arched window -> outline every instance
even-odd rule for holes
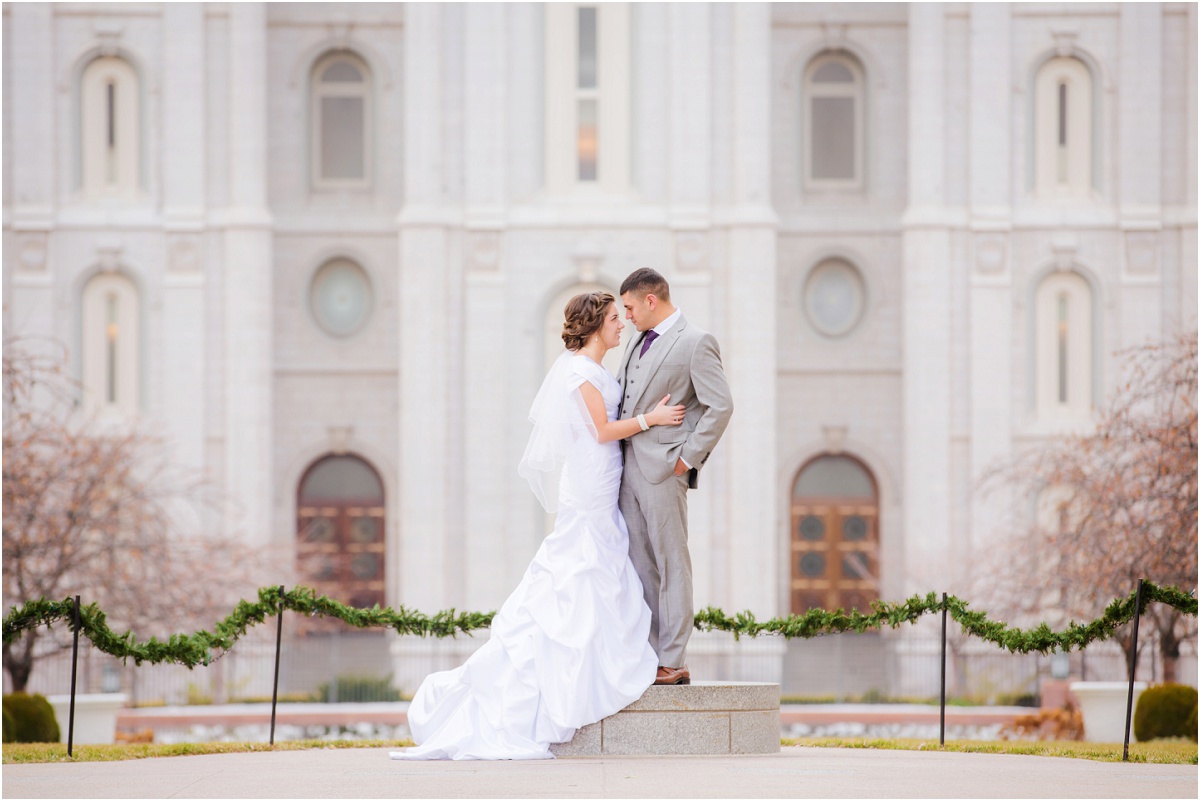
[[[359,608],[385,605],[385,501],[383,485],[377,473],[367,462],[353,455],[330,455],[320,459],[307,470],[298,489],[297,567],[301,582],[334,599]]]
[[[805,465],[796,478],[792,492],[790,558],[791,566],[791,611],[799,615],[813,608],[869,611],[871,601],[879,599],[878,528],[878,494],[875,481],[867,469],[857,460],[845,455],[822,455]]]
[[[140,179],[140,93],[137,75],[131,66],[121,58],[107,56],[97,58],[87,65],[82,74],[80,90],[81,185],[87,194],[129,196],[138,191]]]
[[[136,288],[126,277],[115,273],[105,273],[92,278],[84,288],[82,307],[82,378],[86,412],[115,412],[131,414],[138,412],[140,379],[139,338],[140,305]]]
[[[547,187],[555,194],[593,186],[616,193],[629,188],[630,142],[630,13],[628,3],[551,3],[545,5],[545,169]]]
[[[1093,138],[1092,113],[1093,95],[1091,74],[1084,63],[1073,57],[1057,57],[1049,60],[1039,70],[1036,77],[1034,118],[1036,189],[1040,196],[1087,196],[1092,186],[1092,160]]]
[[[1072,272],[1056,272],[1044,279],[1037,289],[1035,300],[1035,332],[1034,345],[1036,406],[1039,417],[1050,419],[1065,416],[1081,416],[1089,413],[1092,406],[1093,342],[1093,300],[1090,286],[1082,276]]]
[[[363,188],[369,186],[371,170],[371,140],[372,118],[370,73],[364,61],[349,52],[338,51],[318,61],[312,73],[311,116],[311,168],[314,185],[320,188]]]
[[[864,154],[865,83],[862,69],[856,60],[843,53],[827,53],[814,58],[805,71],[803,86],[803,104],[804,170],[805,184],[812,188],[858,188],[862,186]]]

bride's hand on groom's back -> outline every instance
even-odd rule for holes
[[[652,425],[678,425],[683,422],[685,409],[684,405],[666,406],[670,396],[669,394],[663,397],[652,411],[645,415],[647,422]]]

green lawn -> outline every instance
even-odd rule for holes
[[[972,753],[995,753],[1078,758],[1102,761],[1123,761],[1123,744],[1094,743],[1071,741],[949,741],[943,747],[931,740],[904,739],[828,738],[784,738],[781,744],[828,748],[858,748],[900,750],[923,750]],[[1162,739],[1143,743],[1132,742],[1129,747],[1129,762],[1165,764],[1197,764],[1197,743],[1186,739]]]
[[[272,745],[259,742],[225,742],[156,744],[76,745],[73,757],[67,757],[65,743],[3,744],[3,764],[63,762],[80,762],[115,761],[156,757],[291,750],[358,748],[405,747],[413,745],[412,740],[313,740],[280,741]]]
[[[67,757],[65,744],[4,744],[2,764],[40,763],[76,761],[112,761],[170,756],[312,749],[405,747],[413,744],[408,740],[300,740],[278,742],[273,746],[263,743],[236,743],[80,745],[76,747],[73,759]],[[1123,744],[1104,744],[1063,741],[952,741],[941,747],[932,741],[911,739],[890,739],[786,738],[781,741],[784,746],[902,750],[939,750],[948,752],[1013,754],[1078,758],[1102,761],[1122,761]],[[1166,764],[1197,764],[1197,744],[1189,740],[1172,739],[1130,744],[1130,762]]]

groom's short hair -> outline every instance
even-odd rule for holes
[[[621,285],[619,294],[623,295],[630,292],[643,297],[651,293],[662,301],[670,302],[670,292],[668,283],[662,275],[650,268],[640,268],[629,275]]]

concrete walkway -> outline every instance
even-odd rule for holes
[[[772,755],[685,757],[598,757],[529,762],[397,762],[389,760],[385,749],[318,750],[177,757],[103,763],[6,765],[3,769],[4,798],[169,798],[573,798],[578,797],[633,798],[918,798],[1197,798],[1196,766],[1104,763],[1078,759],[1000,755],[790,747]]]

